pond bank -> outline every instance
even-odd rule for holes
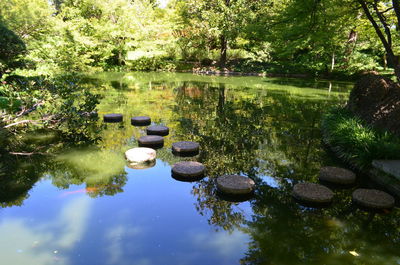
[[[322,140],[326,147],[340,160],[359,173],[366,176],[371,180],[398,198],[400,198],[400,181],[393,176],[387,174],[380,170],[372,166],[372,161],[378,159],[399,159],[395,152],[396,148],[399,144],[399,140],[396,137],[380,132],[365,124],[359,119],[352,115],[344,109],[334,109],[329,112],[323,117],[322,124]]]

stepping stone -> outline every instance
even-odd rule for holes
[[[352,195],[353,201],[362,207],[366,207],[365,208],[374,210],[389,209],[394,207],[395,201],[394,197],[387,193],[383,191],[372,189],[356,189],[353,193]]]
[[[396,179],[400,180],[400,160],[373,160],[372,165],[376,168],[396,178]]]
[[[165,126],[159,125],[152,125],[154,126],[149,126],[147,129],[147,135],[152,135],[167,136],[169,133],[169,128]]]
[[[182,142],[177,142],[172,144],[172,151],[174,154],[186,156],[186,155],[191,156],[197,155],[199,152],[199,144],[195,142],[187,141],[180,141]]]
[[[173,165],[172,170],[172,176],[177,179],[180,180],[189,181],[193,181],[202,179],[204,177],[205,167],[204,165],[198,162],[190,161],[183,161],[177,163]]]
[[[112,123],[121,122],[123,121],[123,115],[121,114],[116,114],[112,113],[114,114],[106,114],[103,116],[104,122]]]
[[[313,183],[300,183],[295,185],[293,189],[292,196],[296,199],[302,202],[309,204],[314,204],[318,205],[329,204],[332,200],[334,194],[333,193],[330,189],[322,185],[317,184]]]
[[[225,175],[217,178],[216,183],[217,181],[217,187],[220,192],[227,194],[236,195],[240,195],[249,194],[253,192],[255,187],[255,182],[251,179],[250,178],[238,175]]]
[[[143,147],[138,147],[140,148],[136,148],[130,149],[125,152],[125,156],[128,161],[132,164],[139,164],[154,161],[156,158],[156,152],[154,149]]]
[[[333,167],[324,167],[320,169],[320,171],[319,180],[323,182],[327,182],[335,184],[346,185],[354,184],[356,179],[356,175],[351,171],[343,168]]]
[[[142,147],[148,147],[159,148],[163,146],[164,144],[164,138],[161,136],[155,135],[152,135],[148,136],[143,136],[138,139],[139,146]]]
[[[137,117],[132,117],[131,120],[131,124],[135,126],[146,126],[151,124],[151,118],[146,116],[135,116]]]

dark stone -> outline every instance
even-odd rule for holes
[[[223,175],[225,176],[218,177],[216,181],[218,190],[222,193],[228,194],[239,195],[249,194],[253,192],[255,187],[255,184],[253,180],[247,177],[236,175]]]
[[[131,120],[131,124],[135,126],[146,126],[151,124],[151,118],[146,116],[135,116],[137,117],[132,117]]]
[[[310,204],[310,206],[315,204],[316,205],[325,205],[331,203],[334,194],[333,193],[330,189],[324,186],[318,184],[312,183],[299,183],[294,186],[292,194],[294,198],[302,202]]]
[[[358,189],[353,192],[352,197],[354,202],[360,206],[369,209],[389,209],[393,208],[395,203],[395,199],[390,195],[387,193],[383,191],[372,189]]]
[[[152,125],[154,126],[149,126],[147,129],[147,133],[148,135],[152,135],[167,136],[169,133],[169,128],[165,126],[159,125]]]
[[[155,135],[151,135],[149,136],[143,136],[138,139],[139,146],[142,147],[159,148],[163,147],[164,143],[164,138],[160,136]]]
[[[332,184],[350,185],[355,183],[356,179],[356,175],[351,171],[343,168],[333,167],[324,167],[320,169],[320,171],[319,180],[323,182],[334,183]]]
[[[173,165],[172,170],[172,177],[178,180],[189,181],[196,181],[201,179],[204,177],[205,167],[204,165],[198,162],[190,161],[183,161],[177,163]]]
[[[112,123],[121,122],[123,121],[123,115],[121,114],[106,114],[103,116],[104,122]]]
[[[180,141],[182,142],[177,142],[172,144],[172,151],[175,155],[186,156],[194,156],[198,154],[199,152],[199,144],[195,142],[187,141]]]
[[[393,133],[400,136],[400,110],[400,85],[389,78],[380,76],[375,73],[368,73],[358,80],[350,94],[350,95],[347,107],[351,112],[373,126]]]

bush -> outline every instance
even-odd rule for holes
[[[400,159],[400,139],[394,135],[387,132],[377,130],[352,114],[347,109],[337,108],[339,109],[334,109],[325,114],[322,121],[322,129],[325,143],[329,145],[339,156],[341,159],[362,169],[368,169],[371,165],[373,159]]]
[[[166,58],[158,56],[153,56],[155,57],[143,57],[139,59],[130,61],[127,61],[127,66],[129,70],[138,71],[155,71],[159,70],[166,71],[173,71],[177,68],[174,62],[166,60]]]

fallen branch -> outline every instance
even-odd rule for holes
[[[51,155],[51,154],[39,152],[28,152],[30,153],[26,152],[9,152],[9,154],[14,155],[21,156],[25,156],[40,155]]]
[[[8,128],[22,124],[31,123],[37,124],[39,122],[32,120],[24,120],[20,121],[13,123],[7,125],[2,128]]]

